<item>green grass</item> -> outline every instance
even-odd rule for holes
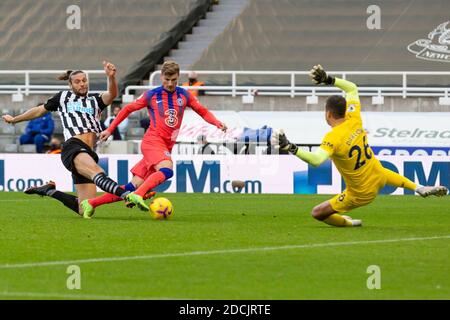
[[[450,197],[424,199],[412,196],[380,196],[370,205],[354,211],[351,216],[363,219],[363,228],[337,228],[328,226],[311,218],[309,213],[314,205],[329,198],[329,196],[216,194],[166,194],[176,207],[172,221],[156,221],[137,209],[128,209],[119,203],[98,208],[93,220],[80,219],[54,199],[29,196],[18,193],[0,193],[0,299],[119,298],[232,299],[450,299],[449,255],[450,238],[380,243],[369,243],[375,240],[444,236],[450,236]],[[151,256],[159,254],[269,247],[324,244],[319,247],[302,247],[261,251],[224,252],[182,256]],[[81,290],[67,290],[67,266],[77,264],[81,269]],[[378,265],[381,269],[381,290],[369,290],[366,285],[368,265]],[[85,263],[69,263],[79,259],[144,256],[150,256],[144,259],[125,259],[118,261],[101,261]],[[39,263],[49,261],[69,261],[64,264],[5,268],[5,264]],[[339,242],[362,242],[348,245],[324,245]]]

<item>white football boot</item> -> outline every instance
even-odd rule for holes
[[[428,186],[423,186],[418,188],[417,187],[416,191],[419,195],[425,198],[431,195],[434,195],[439,197],[447,195],[448,191],[448,189],[444,186],[438,186],[434,187]]]

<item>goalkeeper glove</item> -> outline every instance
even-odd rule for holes
[[[272,135],[271,139],[271,143],[275,146],[275,148],[287,151],[292,154],[296,154],[298,149],[297,145],[294,144],[290,142],[289,141],[286,136],[283,130],[281,128],[280,130],[276,130]]]
[[[335,80],[335,78],[327,75],[325,71],[320,64],[315,66],[310,70],[310,76],[313,83],[317,85],[324,83],[330,85],[334,84]]]

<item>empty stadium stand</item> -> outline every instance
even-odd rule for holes
[[[183,40],[178,43],[176,49],[170,51],[170,55],[165,57],[165,60],[175,60],[180,64],[180,68],[187,71],[200,57],[204,51],[218,35],[220,35],[233,19],[240,15],[245,8],[249,4],[249,0],[221,0],[211,9],[213,10],[206,14],[205,19],[200,20],[197,25],[192,30],[192,32],[186,35]]]
[[[445,61],[433,61],[417,58],[415,54],[408,51],[408,46],[420,39],[428,39],[430,33],[441,24],[449,20],[450,2],[446,0],[401,0],[387,1],[355,0],[336,1],[322,0],[285,0],[281,1],[263,0],[251,0],[249,5],[205,51],[198,61],[191,68],[195,70],[308,70],[315,64],[322,63],[328,70],[367,71],[450,71],[450,51],[448,47],[450,25],[447,26],[447,37],[436,34],[432,42],[446,49],[448,57]],[[371,13],[367,13],[369,6],[378,4],[380,11],[381,29],[368,29],[367,21]],[[264,84],[286,84],[285,79],[277,77],[248,77],[242,82]],[[439,79],[419,77],[416,85],[450,85],[450,80],[441,84]],[[363,77],[354,79],[361,84],[388,84],[390,79],[382,79],[374,83]],[[209,82],[219,84],[220,80],[214,78]]]
[[[327,70],[344,71],[450,71],[450,0],[398,0],[382,1],[358,0],[150,0],[100,0],[96,1],[46,0],[1,0],[0,7],[0,70],[61,70],[79,68],[86,70],[99,70],[103,59],[111,60],[118,68],[122,90],[126,85],[141,84],[164,60],[173,59],[179,62],[184,70],[305,71],[320,62]],[[362,96],[364,111],[437,112],[449,112],[449,103],[440,103],[444,90],[448,101],[450,89],[450,75],[408,75],[408,85],[443,89],[438,94],[413,97],[384,97],[384,103],[376,104],[367,96]],[[323,111],[325,96],[319,96],[317,104],[309,104],[304,97],[259,95],[254,97],[254,103],[244,104],[241,96],[212,95],[210,91],[199,100],[212,110],[241,111]],[[18,146],[18,138],[27,124],[7,125],[0,122],[0,152],[35,152],[32,148]],[[9,93],[0,95],[0,114],[20,114],[28,108],[48,99],[50,94],[25,96],[23,102],[13,102]],[[353,75],[348,78],[363,87],[401,86],[402,76],[379,76]],[[290,86],[289,76],[239,75],[239,85]],[[140,140],[144,132],[140,125],[140,119],[147,117],[146,110],[131,114],[126,139]],[[67,22],[72,13],[68,13],[67,8],[76,3],[81,11],[81,29],[67,28]],[[201,79],[208,85],[231,85],[231,76],[201,75]],[[374,4],[380,9],[381,29],[370,29],[366,24]],[[34,84],[64,84],[54,80],[54,75],[31,75]],[[106,84],[104,75],[90,76],[91,90],[104,90]],[[23,84],[23,76],[8,76],[0,75],[0,85]],[[295,77],[297,86],[312,85],[306,74]],[[56,136],[62,137],[62,127],[58,115],[54,114]],[[143,89],[133,92],[137,98]],[[184,74],[180,82],[187,80]]]
[[[121,79],[134,84],[140,81],[163,57],[192,27],[206,12],[210,4],[210,0],[133,0],[129,1],[113,0],[106,0],[74,2],[70,0],[53,1],[49,0],[38,1],[30,0],[17,1],[13,0],[1,0],[0,8],[0,69],[30,69],[63,70],[76,68],[83,69],[102,69],[102,60],[107,59],[116,64]],[[80,28],[70,29],[67,24],[75,13],[68,8],[74,4],[78,5],[80,12]],[[51,78],[43,79],[49,82]]]

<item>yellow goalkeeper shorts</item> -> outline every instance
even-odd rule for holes
[[[330,201],[331,207],[336,211],[340,213],[347,212],[359,207],[364,206],[372,202],[377,196],[379,191],[385,186],[387,179],[386,175],[383,171],[382,173],[373,174],[368,177],[365,182],[366,187],[362,188],[359,186],[355,191],[355,187],[349,186],[341,193],[333,197]]]
[[[332,208],[336,211],[340,213],[344,213],[352,210],[359,207],[364,206],[372,202],[376,198],[377,194],[375,193],[371,195],[366,195],[363,197],[354,195],[346,189],[343,192],[335,196],[329,200]]]

